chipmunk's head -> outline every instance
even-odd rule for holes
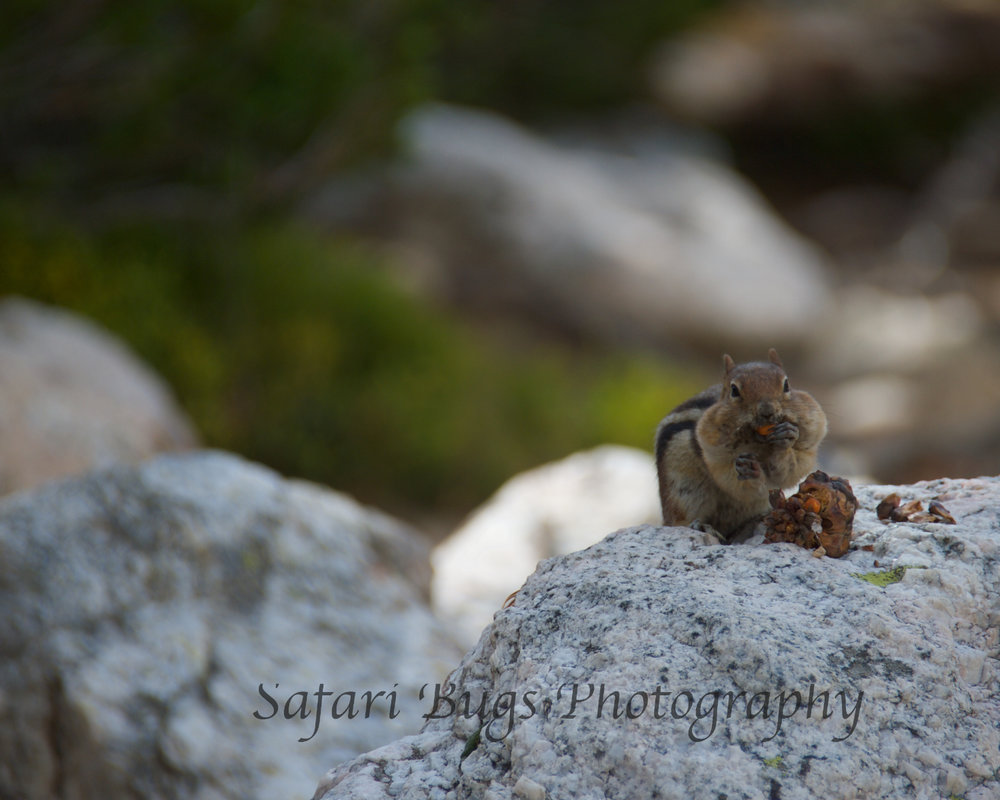
[[[746,414],[752,417],[756,426],[766,426],[777,421],[785,400],[790,399],[791,391],[786,373],[775,349],[771,348],[768,353],[769,362],[751,362],[737,365],[729,355],[723,355],[724,373],[720,400],[743,409]]]

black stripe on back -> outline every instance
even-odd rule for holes
[[[673,409],[670,413],[672,414],[693,409],[706,409],[713,405],[717,402],[718,398],[711,396],[698,395],[687,400]]]
[[[659,467],[664,453],[671,439],[677,434],[687,430],[693,431],[697,422],[688,419],[687,421],[675,422],[664,425],[659,428],[657,432],[655,446],[655,453],[657,466]]]

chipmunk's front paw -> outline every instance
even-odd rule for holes
[[[787,447],[792,445],[799,437],[799,431],[798,426],[791,422],[787,421],[776,424],[766,437],[767,442],[781,446]]]
[[[737,476],[740,480],[755,480],[762,478],[762,471],[760,463],[756,460],[752,454],[741,454],[735,459],[734,463]]]

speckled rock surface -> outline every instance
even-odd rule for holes
[[[118,467],[12,495],[0,503],[0,797],[39,800],[51,798],[307,798],[333,757],[343,760],[419,729],[422,720],[402,699],[455,666],[461,653],[427,608],[430,575],[427,548],[412,530],[339,494],[308,483],[282,479],[273,472],[225,454],[202,452],[155,458],[138,467]],[[400,699],[394,710],[388,695],[395,689]],[[351,720],[347,692],[356,692]]]
[[[819,558],[791,544],[712,545],[690,530],[647,526],[622,530],[584,551],[544,561],[450,678],[452,691],[423,731],[334,768],[319,786],[316,798],[478,798],[498,800],[514,798],[694,797],[801,800],[823,798],[997,798],[1000,790],[1000,478],[855,489],[860,502],[854,548],[842,559]],[[908,499],[938,497],[958,520],[958,525],[883,523],[874,516],[876,503],[894,489]],[[903,565],[901,580],[880,587],[861,577]],[[423,710],[431,715],[435,698],[428,693]]]

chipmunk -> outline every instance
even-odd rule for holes
[[[804,391],[792,390],[777,352],[772,347],[768,354],[770,363],[756,362],[736,365],[730,355],[724,355],[724,382],[708,389],[674,408],[659,424],[655,439],[655,453],[664,525],[697,526],[730,542],[747,537],[760,517],[769,510],[769,490],[792,487],[815,468],[817,449],[827,430],[826,416],[814,398]]]

